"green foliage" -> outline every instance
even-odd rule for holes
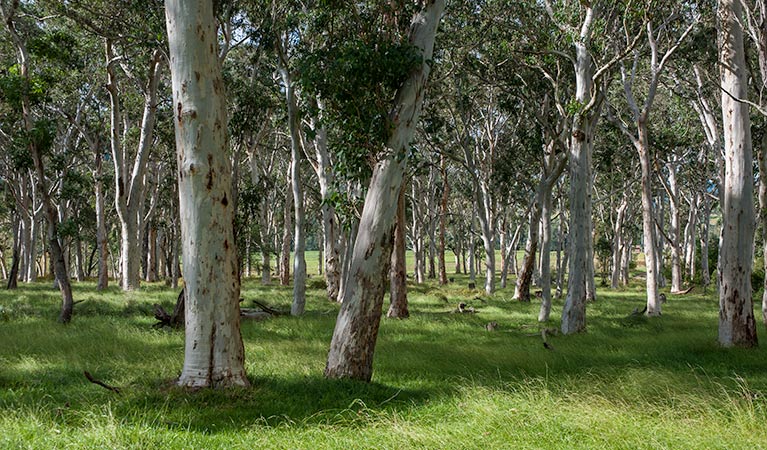
[[[364,38],[350,39],[332,43],[320,49],[303,53],[296,65],[302,90],[310,96],[319,96],[325,103],[324,124],[334,131],[329,145],[336,159],[335,172],[354,178],[363,178],[369,175],[370,162],[383,150],[390,133],[392,125],[388,116],[394,94],[412,70],[421,64],[422,59],[417,50],[409,44],[394,42],[378,34]]]

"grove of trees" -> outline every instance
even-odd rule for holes
[[[763,289],[763,318],[767,325],[767,183],[762,176],[767,167],[767,0],[521,0],[248,0],[0,0],[3,24],[0,39],[0,268],[8,289],[46,277],[62,292],[60,323],[76,322],[77,283],[93,277],[101,290],[114,283],[127,292],[163,280],[170,286],[184,285],[186,350],[180,385],[192,387],[247,385],[239,320],[240,282],[243,276],[293,286],[292,316],[304,314],[308,278],[305,251],[317,251],[328,302],[342,302],[329,348],[325,377],[371,380],[377,333],[387,292],[391,301],[387,317],[408,318],[407,283],[451,282],[451,273],[465,275],[487,295],[513,288],[507,297],[524,303],[541,296],[540,322],[557,321],[564,335],[587,329],[587,303],[598,301],[597,285],[620,290],[638,270],[646,284],[646,316],[660,316],[666,283],[675,295],[694,285],[719,292],[720,345],[749,347],[758,344],[752,292]],[[552,302],[562,302],[562,317],[551,317]],[[753,267],[760,250],[764,263]]]

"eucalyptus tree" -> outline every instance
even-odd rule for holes
[[[154,139],[154,132],[163,78],[163,69],[167,61],[164,52],[165,44],[162,31],[162,3],[158,0],[146,0],[122,7],[103,1],[74,1],[58,4],[57,9],[104,42],[104,64],[106,76],[106,89],[109,95],[110,125],[109,139],[115,175],[115,206],[121,229],[120,265],[121,287],[125,290],[139,289],[142,247],[135,244],[144,240],[145,225],[151,215],[147,213],[147,167]],[[137,127],[133,125],[135,109],[140,109]]]
[[[638,48],[634,50],[632,67],[628,68],[621,60],[621,77],[625,98],[630,114],[631,120],[627,121],[615,116],[614,124],[629,138],[639,155],[641,171],[641,192],[643,227],[643,237],[646,272],[647,316],[657,316],[661,314],[661,303],[658,290],[658,246],[656,242],[656,227],[653,206],[653,191],[652,187],[653,173],[649,133],[650,115],[665,68],[677,49],[692,30],[698,20],[687,20],[691,13],[672,6],[668,11],[659,8],[658,17],[647,17],[644,26],[649,60],[647,64],[648,75],[646,91],[642,93],[643,102],[637,101],[637,77],[642,54]],[[672,290],[681,290],[681,276],[677,272],[673,278],[677,285],[672,285]],[[632,39],[637,23],[625,31],[628,40]],[[678,229],[678,221],[674,220],[673,226]],[[624,45],[631,46],[633,42],[627,41]],[[678,253],[675,251],[678,270]],[[678,199],[674,195],[673,202]],[[674,243],[678,242],[678,236]]]
[[[595,300],[591,211],[591,159],[595,127],[599,119],[603,99],[602,90],[605,79],[610,76],[614,65],[632,51],[639,39],[639,34],[633,35],[617,55],[613,55],[604,41],[594,40],[599,27],[599,36],[619,35],[618,24],[624,16],[629,17],[631,4],[626,5],[621,2],[564,0],[555,2],[544,0],[543,6],[555,29],[557,45],[553,46],[551,52],[571,63],[574,69],[573,96],[567,107],[571,120],[571,135],[569,153],[570,204],[568,288],[562,315],[562,333],[569,334],[584,330],[586,325],[585,314],[586,301]]]
[[[165,4],[172,80],[179,180],[179,201],[182,233],[185,291],[185,362],[178,384],[187,387],[249,386],[244,367],[244,352],[239,323],[239,297],[240,289],[236,245],[233,226],[234,210],[232,203],[231,163],[228,157],[229,145],[227,127],[226,98],[218,53],[217,31],[213,14],[212,2],[205,0],[191,1],[167,0]]]
[[[725,155],[722,213],[723,227],[720,249],[719,343],[724,346],[756,346],[757,340],[752,300],[751,274],[753,261],[753,245],[754,227],[752,143],[750,126],[749,105],[739,100],[747,98],[747,70],[743,37],[743,8],[740,0],[720,0],[718,4],[719,32],[719,55],[722,93],[721,100],[724,129],[723,139]]]
[[[384,86],[397,91],[386,118],[382,146],[387,150],[377,155],[359,226],[350,268],[349,284],[335,327],[324,375],[331,378],[351,378],[369,381],[372,376],[373,356],[391,255],[396,207],[407,163],[410,143],[417,125],[423,100],[425,86],[431,67],[436,31],[445,6],[444,0],[433,0],[421,4],[422,8],[414,13],[407,37],[398,38],[394,47],[403,49],[398,69]],[[404,31],[397,23],[399,17],[407,17],[407,8],[393,10],[384,18],[392,23],[390,31],[398,34]]]
[[[0,1],[0,12],[16,53],[17,62],[11,71],[16,91],[12,97],[10,106],[17,115],[17,121],[20,133],[16,136],[31,158],[34,166],[35,180],[47,221],[48,243],[56,281],[62,296],[62,302],[59,321],[66,324],[71,320],[73,309],[73,300],[68,271],[58,233],[59,222],[58,211],[51,194],[46,165],[50,162],[46,158],[55,139],[54,123],[46,118],[42,106],[45,101],[44,82],[40,68],[34,65],[33,57],[37,57],[37,62],[41,63],[52,54],[30,52],[29,42],[36,37],[51,38],[45,35],[46,30],[37,23],[34,15],[26,15],[27,24],[19,17],[27,5],[22,5],[18,0]],[[34,45],[33,50],[46,49]],[[37,32],[38,36],[30,35]]]

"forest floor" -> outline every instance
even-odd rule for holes
[[[716,345],[718,306],[714,293],[703,294],[699,288],[684,296],[669,296],[661,318],[627,317],[635,309],[644,307],[643,289],[639,285],[616,291],[599,289],[598,301],[588,306],[588,331],[575,336],[547,335],[551,349],[544,348],[540,327],[557,328],[563,300],[555,300],[551,323],[537,324],[539,299],[527,304],[512,301],[513,286],[489,296],[467,288],[467,279],[459,275],[454,283],[442,288],[433,283],[410,286],[410,320],[382,319],[372,383],[325,380],[322,374],[338,306],[324,299],[318,276],[311,277],[306,314],[301,318],[279,317],[260,322],[244,321],[242,327],[250,389],[187,391],[172,386],[183,364],[183,332],[153,329],[152,303],[172,309],[177,293],[159,284],[145,285],[139,292],[123,294],[115,285],[99,294],[92,282],[73,284],[77,304],[71,325],[56,324],[60,297],[48,281],[0,292],[0,449],[108,448],[275,449],[362,448],[389,449],[597,448],[746,449],[767,448],[767,348],[723,349]],[[247,280],[243,287],[244,306],[254,299],[283,309],[290,305],[291,289]],[[89,382],[82,371],[121,390],[118,394]],[[477,314],[451,313],[460,301],[476,308]],[[499,324],[495,331],[485,330],[491,320]]]

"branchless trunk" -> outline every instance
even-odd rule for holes
[[[292,226],[292,219],[294,214],[293,205],[293,201],[294,197],[292,193],[292,165],[288,170],[288,180],[291,186],[291,190],[286,192],[283,215],[284,219],[283,224],[283,233],[281,245],[280,260],[280,284],[287,287],[290,283],[290,246],[292,238],[291,228]]]
[[[754,231],[752,145],[750,127],[749,106],[737,99],[747,99],[747,69],[744,49],[742,23],[742,5],[740,0],[720,0],[718,10],[720,26],[719,52],[722,93],[721,97],[724,131],[725,167],[722,212],[723,227],[720,254],[720,292],[719,343],[724,346],[755,346],[757,342],[755,322],[753,312],[751,279]]]
[[[294,209],[294,253],[293,288],[293,301],[291,307],[291,315],[295,316],[302,315],[305,309],[306,295],[306,278],[304,209],[303,190],[300,172],[300,165],[302,153],[297,101],[294,81],[288,67],[287,56],[281,43],[278,39],[277,45],[279,56],[279,70],[284,84],[288,113],[288,121],[291,144],[290,178]]]
[[[170,53],[179,181],[179,202],[183,248],[183,272],[185,284],[185,350],[184,367],[177,384],[188,387],[249,386],[244,369],[244,349],[240,332],[238,259],[234,237],[231,172],[231,165],[229,157],[224,85],[216,50],[218,46],[212,2],[204,0],[165,0],[166,16]]]
[[[440,203],[439,230],[439,246],[438,250],[439,272],[439,285],[446,285],[448,282],[445,257],[445,237],[446,229],[447,207],[450,191],[450,186],[447,178],[447,174],[445,157],[443,155],[441,161],[441,173],[443,188]]]
[[[612,263],[611,286],[612,289],[618,289],[620,282],[621,254],[621,249],[624,245],[623,232],[623,226],[625,218],[625,214],[629,204],[628,196],[625,192],[620,205],[616,211],[616,218],[613,227],[613,248]]]
[[[397,213],[394,234],[394,240],[391,258],[390,283],[390,306],[386,317],[393,318],[409,318],[407,291],[406,262],[406,257],[405,238],[406,232],[405,227],[406,219],[405,203],[406,183],[403,183],[397,203]]]
[[[331,165],[330,155],[327,148],[327,131],[321,124],[313,121],[314,130],[316,134],[315,143],[317,162],[316,170],[320,187],[322,224],[322,233],[323,249],[322,254],[324,259],[319,262],[324,264],[324,275],[327,287],[327,297],[332,300],[337,299],[340,285],[342,261],[342,253],[339,236],[341,232],[335,209],[328,201],[331,193],[330,189],[333,182],[333,171]],[[322,110],[322,103],[318,101],[319,110]]]
[[[425,85],[429,74],[437,26],[445,6],[445,0],[433,0],[426,3],[424,10],[416,14],[412,23],[410,41],[422,53],[423,62],[418,68],[413,70],[398,91],[394,101],[395,106],[390,113],[391,129],[387,144],[389,155],[376,164],[365,201],[351,263],[347,289],[334,331],[324,375],[330,378],[348,378],[371,381],[373,366],[373,357],[381,313],[386,281],[390,264],[397,204],[407,161],[407,150],[415,130],[424,96]]]

